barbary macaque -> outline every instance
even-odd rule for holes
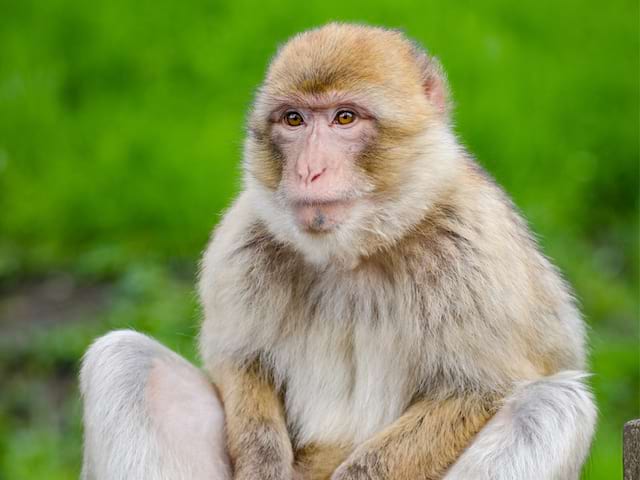
[[[80,378],[85,404],[85,478],[322,480],[485,479],[577,479],[591,442],[596,416],[592,397],[585,383],[585,328],[568,286],[538,247],[526,224],[505,193],[461,146],[452,131],[447,83],[439,62],[398,31],[350,24],[331,24],[297,35],[278,51],[249,115],[244,157],[244,188],[217,227],[202,262],[199,290],[204,312],[199,345],[206,375],[152,340],[135,332],[114,332],[98,340],[86,354]]]

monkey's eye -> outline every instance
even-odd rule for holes
[[[305,122],[304,121],[302,117],[298,112],[292,111],[291,112],[287,112],[284,117],[284,121],[290,126],[296,127],[301,125]]]
[[[356,117],[355,113],[349,110],[340,110],[336,115],[334,119],[334,123],[341,125],[346,125],[350,124],[354,122]]]

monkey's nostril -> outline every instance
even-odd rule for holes
[[[323,168],[320,172],[312,176],[310,183],[313,182],[319,178],[326,170],[326,168]]]

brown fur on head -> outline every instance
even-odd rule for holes
[[[446,81],[438,62],[398,31],[358,25],[333,23],[296,36],[282,47],[271,64],[265,80],[258,93],[249,121],[249,133],[246,145],[245,160],[249,183],[273,195],[278,209],[284,212],[296,209],[292,198],[305,198],[311,208],[325,201],[357,199],[355,203],[331,211],[315,210],[317,222],[309,218],[315,213],[306,212],[307,224],[325,225],[325,217],[334,228],[322,230],[341,234],[345,242],[377,248],[390,236],[400,233],[417,221],[437,193],[446,187],[447,181],[453,174],[457,148],[449,129]],[[282,134],[282,115],[291,109],[315,112],[336,105],[356,106],[360,117],[368,124],[357,137],[332,149],[332,139],[318,141],[317,155],[334,159],[340,170],[332,166],[319,184],[295,189],[294,164],[305,154],[302,147],[291,150]],[[401,217],[405,224],[395,225],[388,231],[383,231],[389,214]],[[298,237],[309,240],[304,231],[297,231],[290,225],[289,231],[281,235],[288,240]],[[283,225],[292,223],[283,217],[278,220],[268,219],[266,223]],[[327,170],[323,162],[310,182]],[[312,248],[326,247],[330,243],[325,236],[323,244]]]
[[[297,35],[282,47],[271,64],[264,83],[259,91],[250,120],[251,140],[262,148],[262,154],[250,169],[260,181],[274,190],[281,177],[281,154],[269,139],[269,113],[281,103],[307,104],[311,99],[318,100],[346,93],[352,98],[362,100],[372,112],[379,130],[379,139],[362,156],[362,166],[368,174],[377,179],[378,186],[389,186],[377,174],[385,150],[402,140],[419,135],[433,121],[442,121],[447,114],[447,89],[444,75],[437,60],[428,56],[421,48],[398,31],[352,24],[333,23]],[[388,161],[387,168],[392,170],[393,164]]]

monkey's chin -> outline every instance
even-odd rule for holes
[[[311,234],[328,234],[335,230],[346,218],[352,206],[352,201],[332,201],[313,203],[302,203],[296,204],[293,208],[294,213],[297,223],[302,231]]]

